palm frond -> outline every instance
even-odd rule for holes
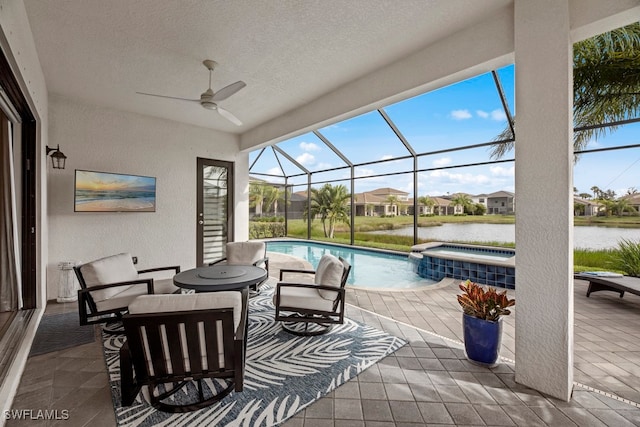
[[[574,96],[573,110],[574,114],[574,127],[578,128],[587,126],[615,122],[640,117],[640,21],[574,44],[573,76]],[[574,133],[574,151],[583,151],[591,140],[601,138],[616,131],[618,126],[583,130]],[[494,145],[489,149],[491,158],[496,159],[504,157],[514,146],[514,142],[508,141]],[[514,139],[509,128],[505,128],[493,141],[500,141]]]

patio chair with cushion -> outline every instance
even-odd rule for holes
[[[317,335],[327,333],[336,324],[342,324],[344,320],[345,286],[351,267],[347,260],[327,254],[320,259],[316,270],[280,269],[280,281],[277,285],[273,300],[275,307],[275,321],[281,321],[284,330],[297,335]],[[284,273],[307,274],[314,274],[314,283],[283,282]]]
[[[229,291],[183,295],[146,295],[137,297],[129,306],[129,313],[122,316],[126,340],[120,351],[122,406],[132,406],[143,385],[148,386],[148,394],[151,405],[159,410],[175,413],[193,411],[211,405],[233,391],[242,392],[246,349],[248,301],[248,289],[241,292]],[[198,385],[190,390],[184,387],[194,382]],[[204,379],[216,379],[204,384]]]
[[[78,292],[78,301],[80,324],[85,325],[97,323],[111,322],[119,320],[129,305],[137,296],[145,294],[164,294],[178,292],[179,288],[173,285],[172,277],[158,280],[148,276],[160,272],[173,270],[176,275],[180,270],[180,266],[175,266],[154,268],[137,271],[135,267],[131,255],[127,253],[120,253],[73,267],[81,288]]]
[[[225,264],[232,265],[251,265],[264,268],[267,272],[267,278],[268,280],[269,266],[269,261],[266,255],[266,246],[265,242],[255,241],[248,241],[246,242],[230,242],[226,244],[226,257],[210,263],[209,265]],[[263,282],[251,287],[256,291]]]

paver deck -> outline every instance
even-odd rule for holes
[[[514,364],[505,361],[493,369],[479,367],[466,361],[461,343],[461,311],[455,297],[458,292],[456,283],[436,289],[388,292],[349,288],[347,294],[347,316],[406,338],[409,344],[318,401],[285,423],[285,427],[348,426],[384,427],[391,426],[457,425],[516,425],[640,426],[640,324],[640,297],[632,294],[620,299],[617,294],[602,292],[586,297],[587,282],[575,281],[574,369],[576,385],[571,402],[558,401],[514,382]],[[30,358],[13,406],[17,409],[69,409],[71,418],[58,424],[96,427],[116,425],[100,342],[90,344]],[[505,317],[502,356],[513,360],[515,315]],[[302,261],[270,253],[271,276],[276,278],[280,267],[300,268],[305,266]],[[47,309],[47,314],[78,309],[72,304],[51,304]],[[31,425],[24,422],[9,420],[6,425]],[[44,422],[39,425],[58,425]]]

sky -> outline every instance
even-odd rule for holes
[[[453,148],[492,142],[507,126],[507,119],[492,74],[487,73],[382,108],[417,154],[431,153],[418,157],[418,189],[414,193],[412,173],[387,176],[375,175],[412,171],[413,159],[397,159],[410,154],[377,110],[319,129],[319,133],[355,165],[355,193],[368,191],[382,187],[389,187],[408,192],[411,196],[437,196],[462,192],[470,194],[487,194],[497,191],[514,191],[514,161],[478,166],[465,165],[492,161],[488,147],[442,152]],[[574,167],[574,185],[580,193],[592,193],[591,188],[596,186],[602,190],[614,190],[617,196],[623,195],[632,187],[640,190],[640,148],[580,155]],[[328,172],[318,172],[347,165],[322,140],[311,132],[276,144],[312,173],[312,182],[336,180],[333,185],[344,184],[349,188],[349,168]],[[640,143],[640,123],[618,127],[616,131],[600,139],[590,141],[586,149],[602,148]],[[497,70],[510,112],[514,116],[514,65]],[[261,156],[250,171],[281,176],[282,172],[270,147]],[[297,166],[280,156],[280,164],[288,176],[303,173]],[[305,176],[290,178],[289,183],[295,184],[294,191],[305,190],[307,180]],[[250,165],[255,161],[259,151],[250,153]],[[256,176],[272,182],[285,182],[281,179]],[[502,159],[513,159],[512,151]],[[379,164],[368,164],[375,161],[389,160]]]
[[[109,190],[113,191],[118,190],[129,190],[143,187],[147,188],[151,187],[155,188],[155,178],[142,176],[98,172],[88,171],[76,170],[76,188],[80,190],[97,190],[104,191]]]

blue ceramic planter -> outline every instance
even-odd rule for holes
[[[502,319],[495,321],[490,321],[463,314],[463,322],[464,340],[465,348],[468,359],[479,364],[487,366],[495,366],[498,359],[501,345],[502,329]]]

